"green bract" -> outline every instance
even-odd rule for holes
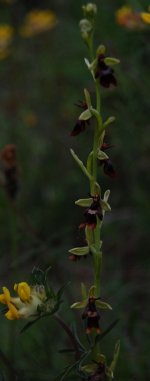
[[[98,148],[97,154],[97,158],[100,160],[104,160],[109,158],[107,154],[103,151],[99,149]]]
[[[79,119],[80,120],[86,120],[90,119],[92,115],[90,110],[88,109],[84,111],[80,114]]]
[[[83,256],[88,254],[89,252],[89,247],[87,246],[83,247],[81,247],[73,248],[69,250],[69,253],[79,256]]]
[[[83,207],[89,207],[90,206],[92,202],[92,198],[87,198],[89,199],[80,199],[76,201],[75,202],[76,205]]]
[[[104,60],[105,64],[109,66],[113,66],[119,64],[120,62],[120,60],[112,57],[106,57]]]

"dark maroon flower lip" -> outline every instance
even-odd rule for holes
[[[91,197],[93,200],[89,208],[86,209],[84,213],[85,221],[84,223],[80,224],[79,228],[84,228],[82,227],[88,226],[90,230],[95,229],[95,228],[97,224],[97,217],[101,220],[103,219],[103,215],[101,206],[100,201],[100,196],[98,194],[94,194],[93,197],[91,194]]]
[[[82,120],[78,119],[71,133],[69,134],[72,136],[76,136],[83,132],[88,125],[89,125],[91,117],[90,118],[85,121],[86,120]],[[84,111],[88,109],[88,107],[85,101],[80,101],[76,104],[75,105],[80,108]]]
[[[86,333],[90,334],[93,330],[97,330],[95,331],[100,334],[101,330],[99,326],[100,314],[97,310],[96,305],[95,303],[96,299],[95,297],[90,297],[88,300],[88,302],[82,314],[82,318],[83,320],[86,319]]]
[[[112,85],[115,86],[117,86],[117,81],[114,75],[114,70],[104,62],[105,56],[102,54],[100,54],[98,58],[97,66],[95,72],[95,78],[98,79],[99,79],[100,83],[103,87],[108,88]]]
[[[117,176],[117,174],[114,168],[112,161],[108,158],[109,159],[104,159],[99,161],[101,166],[103,166],[103,170],[105,174],[112,178],[116,178]],[[102,144],[100,149],[105,152],[107,150],[113,147],[114,146],[108,143],[104,143]]]
[[[101,161],[101,165],[103,165],[103,170],[105,174],[112,178],[116,178],[117,176],[117,174],[114,168],[111,160],[110,159],[106,159]]]
[[[79,120],[79,118],[76,124],[71,133],[71,136],[76,136],[78,135],[85,130],[86,126],[86,122],[82,120]]]

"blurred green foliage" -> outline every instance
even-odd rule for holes
[[[41,7],[41,1],[19,0],[9,5],[0,2],[0,23],[10,23],[16,30],[10,55],[5,59],[0,61],[0,150],[8,143],[16,143],[19,169],[20,190],[17,205],[19,211],[15,213],[2,189],[0,191],[0,265],[0,285],[11,285],[22,280],[26,280],[34,265],[40,266],[44,269],[51,265],[52,269],[50,282],[58,288],[67,281],[71,279],[71,286],[66,289],[61,314],[70,326],[77,320],[79,334],[83,332],[80,314],[69,310],[69,305],[80,298],[80,282],[85,281],[90,285],[92,281],[89,259],[73,263],[68,260],[68,248],[84,244],[83,232],[77,229],[83,218],[82,210],[73,204],[76,199],[88,196],[87,181],[73,161],[69,151],[71,146],[84,161],[91,147],[92,128],[75,138],[69,136],[74,126],[79,113],[74,105],[78,100],[83,99],[83,87],[87,88],[94,94],[91,79],[83,60],[87,55],[86,48],[81,40],[78,25],[81,15],[82,0],[46,0],[42,0],[42,8],[51,9],[57,14],[58,24],[54,29],[27,39],[20,37],[17,31],[28,11],[37,6]],[[97,45],[103,42],[107,47],[108,55],[115,56],[121,60],[120,67],[116,69],[118,84],[117,89],[102,91],[102,103],[104,119],[111,115],[116,115],[116,122],[108,128],[107,141],[115,146],[110,152],[117,172],[117,179],[113,180],[103,174],[100,167],[99,172],[103,191],[110,188],[112,212],[106,216],[103,231],[103,296],[113,307],[113,312],[102,313],[101,325],[104,330],[115,318],[120,317],[120,323],[102,343],[102,350],[110,360],[116,340],[121,336],[121,352],[115,377],[119,381],[146,381],[150,378],[149,365],[149,344],[148,337],[150,333],[148,311],[148,275],[149,259],[148,255],[149,235],[149,169],[148,165],[149,137],[148,127],[150,118],[149,105],[150,78],[149,74],[150,60],[149,29],[142,31],[131,31],[116,25],[115,12],[125,2],[121,1],[106,0],[97,2],[99,9],[96,33]],[[22,323],[10,322],[1,317],[0,324],[0,369],[1,379],[16,380],[11,366],[19,373],[17,380],[32,381],[52,380],[68,360],[68,355],[62,355],[57,352],[69,344],[64,332],[58,331],[57,323],[50,318],[41,321],[24,333],[19,335]],[[147,10],[148,1],[129,1],[132,6]],[[3,355],[9,359],[9,366]]]

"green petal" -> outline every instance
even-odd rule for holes
[[[100,300],[96,300],[96,306],[101,309],[107,309],[112,310],[112,308],[109,304],[104,302]]]
[[[85,308],[87,304],[87,300],[83,300],[82,302],[76,302],[71,305],[70,308],[81,309]]]
[[[112,66],[116,65],[120,63],[120,60],[113,57],[106,57],[104,60],[105,64],[111,66]]]

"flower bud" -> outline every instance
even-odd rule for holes
[[[83,6],[83,10],[84,10],[86,16],[93,17],[97,14],[97,8],[96,4],[92,3],[88,3],[87,5]]]
[[[86,19],[82,19],[79,24],[82,37],[85,42],[88,42],[89,38],[93,28],[91,22]]]

